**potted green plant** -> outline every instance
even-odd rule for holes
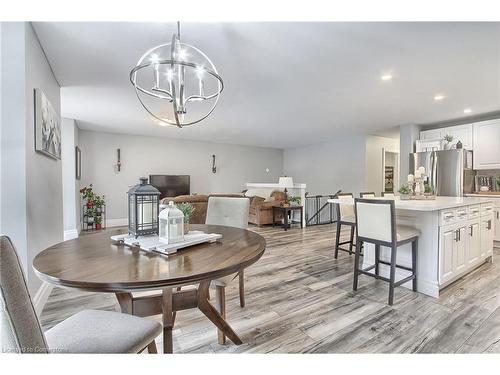
[[[95,220],[96,214],[96,212],[94,208],[92,207],[87,209],[84,216],[85,216],[86,222],[89,225],[93,225]]]
[[[429,184],[425,184],[424,187],[424,195],[431,196],[429,195],[433,195],[434,191],[434,190],[433,186]]]
[[[298,196],[290,196],[289,198],[288,196],[287,202],[291,204],[291,206],[299,206],[301,203],[301,198]]]
[[[94,196],[92,184],[91,183],[88,187],[86,186],[79,190],[82,195],[82,199],[86,199],[86,205],[89,209],[93,207],[94,203]]]
[[[446,143],[444,145],[444,149],[447,150],[451,149],[451,142],[453,141],[454,137],[452,135],[448,134],[446,134],[443,138]]]
[[[99,216],[102,212],[102,208],[105,204],[105,199],[103,194],[103,196],[95,195],[94,200],[93,198],[93,203],[95,207],[96,211],[96,212]]]
[[[408,184],[400,187],[401,188],[397,191],[401,194],[400,195],[401,200],[408,200],[412,192],[411,188]]]
[[[189,203],[181,203],[177,205],[177,208],[183,213],[184,217],[184,234],[187,234],[189,231],[189,223],[193,213],[196,209]]]

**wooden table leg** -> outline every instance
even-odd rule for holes
[[[163,310],[162,314],[163,320],[163,348],[164,354],[169,353],[173,353],[173,343],[172,332],[174,320],[173,313],[172,288],[164,288],[162,295],[162,306]]]
[[[216,289],[216,301],[217,309],[223,319],[225,319],[226,318],[226,314],[225,309],[226,311],[225,300],[225,287],[217,284]],[[226,337],[223,331],[219,329],[218,330],[218,343],[222,345],[226,343]]]
[[[207,298],[210,285],[210,280],[206,280],[201,282],[198,289],[198,307],[208,319],[228,337],[231,341],[237,345],[243,344],[241,340],[229,325],[223,318],[219,312],[210,303]]]

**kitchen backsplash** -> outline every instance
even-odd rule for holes
[[[500,187],[498,186],[497,181],[500,181],[500,170],[498,169],[493,169],[491,170],[479,170],[475,171],[476,173],[476,181],[480,179],[482,177],[492,177],[492,183],[493,191],[500,191]],[[477,185],[476,187],[476,191],[479,191],[479,187]]]

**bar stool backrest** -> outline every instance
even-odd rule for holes
[[[395,197],[395,194],[392,192],[382,192],[381,195],[383,197]]]
[[[353,205],[345,204],[337,204],[337,219],[340,220],[349,216],[354,216],[354,207]],[[337,199],[344,199],[348,200],[353,198],[354,197],[352,193],[340,193],[337,195]]]
[[[361,198],[355,198],[355,205],[356,227],[358,238],[366,242],[378,243],[385,246],[390,246],[396,243],[395,205],[394,200],[368,199]]]
[[[360,195],[361,198],[375,198],[376,196],[374,192],[361,192]]]

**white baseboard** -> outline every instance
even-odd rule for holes
[[[40,316],[44,306],[46,304],[47,300],[53,289],[53,285],[49,284],[50,283],[43,282],[39,289],[37,291],[33,298],[33,304],[36,312],[38,316]]]
[[[64,241],[70,240],[78,237],[79,235],[79,233],[77,229],[75,228],[76,229],[66,230],[64,231],[63,236]]]
[[[126,218],[120,218],[118,219],[107,219],[106,222],[107,227],[111,227],[126,226],[128,225],[128,219]]]

